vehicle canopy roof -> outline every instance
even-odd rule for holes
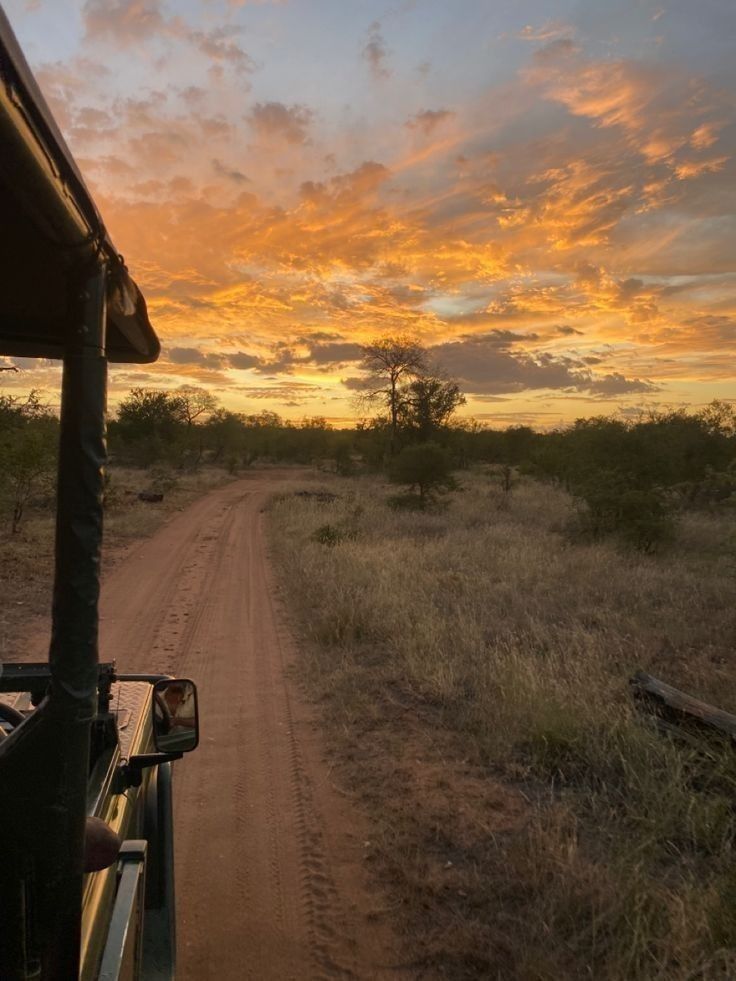
[[[0,355],[62,359],[66,340],[74,326],[73,289],[79,284],[82,271],[96,261],[106,260],[110,270],[107,300],[107,357],[111,362],[154,362],[161,348],[149,320],[145,302],[113,245],[90,194],[29,67],[5,15],[0,6],[0,212],[3,230],[0,239]]]

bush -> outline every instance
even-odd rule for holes
[[[632,486],[621,475],[609,472],[597,475],[578,488],[574,495],[586,506],[580,518],[582,531],[595,539],[615,535],[641,551],[653,552],[672,534],[673,522],[669,504],[663,492],[657,488],[645,488]]]
[[[49,408],[42,403],[37,392],[33,391],[24,399],[0,394],[0,457],[2,464],[0,471],[0,509],[8,514],[13,534],[18,531],[27,506],[33,503],[40,503],[49,497],[54,483],[58,448],[58,421]]]
[[[711,467],[706,467],[705,475],[701,480],[686,482],[676,485],[673,489],[678,494],[683,504],[692,508],[712,508],[718,505],[724,505],[731,506],[736,503],[736,468],[732,464],[726,472],[718,471]]]
[[[347,532],[331,524],[326,524],[318,528],[311,537],[315,541],[326,546],[333,547],[345,541],[349,536]]]
[[[161,465],[151,467],[149,471],[149,489],[154,493],[168,494],[178,486],[178,479],[169,467]]]
[[[390,470],[390,479],[395,483],[406,485],[412,490],[417,489],[422,500],[441,490],[453,490],[456,484],[452,475],[452,463],[450,455],[447,450],[435,443],[427,442],[406,447],[394,460]]]

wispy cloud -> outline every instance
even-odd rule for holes
[[[391,73],[388,64],[388,58],[389,52],[384,38],[381,32],[381,23],[375,20],[369,28],[368,35],[362,50],[362,57],[367,63],[373,76],[377,80],[387,79]]]
[[[520,30],[516,36],[520,40],[543,43],[564,38],[570,38],[576,33],[574,26],[558,21],[547,21],[541,25],[535,26],[530,24],[526,25]]]
[[[409,129],[420,131],[424,136],[431,136],[435,129],[451,119],[456,115],[453,111],[446,109],[439,109],[435,110],[421,110],[414,114],[407,120],[406,125]]]

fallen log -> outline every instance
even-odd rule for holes
[[[643,703],[660,718],[680,724],[690,725],[698,728],[715,729],[726,735],[732,740],[736,741],[736,716],[693,697],[640,670],[629,682],[635,699]]]
[[[159,493],[144,491],[138,494],[138,499],[144,502],[151,503],[159,503],[163,501],[164,497],[163,493]]]

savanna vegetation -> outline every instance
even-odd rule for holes
[[[336,768],[372,815],[374,831],[365,854],[394,897],[416,976],[522,979],[704,979],[736,977],[735,768],[730,745],[664,736],[636,712],[626,681],[640,667],[735,712],[736,682],[731,665],[736,623],[733,585],[736,568],[736,414],[731,404],[579,420],[552,433],[519,426],[496,430],[456,415],[465,400],[457,384],[428,363],[424,349],[410,338],[395,337],[366,345],[359,421],[353,429],[334,429],[320,416],[289,423],[273,412],[239,413],[223,408],[211,393],[190,386],[171,391],[136,388],[124,398],[109,425],[111,464],[105,502],[108,539],[113,545],[150,530],[172,506],[253,466],[290,463],[313,466],[312,494],[284,496],[272,505],[271,533],[275,557],[297,634],[304,640],[303,674],[329,725]],[[57,420],[37,392],[27,397],[0,396],[0,578],[6,599],[2,634],[14,603],[32,608],[50,573]],[[159,505],[139,501],[139,491],[164,495]]]
[[[641,668],[729,709],[736,710],[736,682],[731,665],[736,616],[732,590],[736,559],[736,419],[730,404],[715,403],[700,412],[662,411],[627,420],[599,416],[546,435],[521,426],[501,432],[453,421],[453,412],[416,414],[412,395],[445,391],[452,403],[452,383],[438,378],[426,386],[412,349],[402,385],[391,356],[378,363],[379,382],[368,393],[385,411],[355,433],[356,450],[366,472],[361,479],[329,479],[317,494],[282,497],[271,510],[275,555],[299,635],[307,637],[305,676],[331,730],[335,766],[372,815],[374,830],[365,853],[395,900],[391,918],[403,925],[411,967],[419,977],[531,979],[711,979],[736,977],[736,923],[734,859],[736,769],[732,743],[663,731],[635,708],[627,680]],[[387,480],[406,489],[397,496]]]
[[[453,487],[452,474],[480,464],[499,465],[508,476],[518,472],[566,490],[578,504],[580,533],[598,539],[614,534],[644,550],[654,551],[667,541],[678,515],[688,509],[729,508],[736,492],[736,415],[732,404],[715,402],[699,412],[674,411],[652,412],[633,420],[602,416],[579,420],[564,429],[543,433],[524,426],[497,430],[454,416],[464,399],[454,382],[429,374],[409,377],[402,386],[393,380],[394,368],[388,372],[388,383],[363,395],[363,406],[378,409],[351,429],[335,429],[321,416],[289,422],[270,410],[251,415],[224,410],[211,393],[192,386],[171,391],[135,388],[122,401],[109,423],[108,440],[112,466],[136,467],[147,474],[140,482],[161,486],[174,476],[215,465],[234,474],[258,462],[311,465],[346,476],[356,472],[388,475],[409,496],[416,491],[421,502],[397,501],[397,506],[428,507],[437,505],[438,494]],[[17,532],[28,507],[47,505],[55,476],[58,420],[38,391],[25,396],[0,395],[0,522]]]
[[[579,504],[563,486],[476,465],[458,476],[459,487],[442,506],[415,510],[391,508],[392,488],[381,476],[320,480],[318,494],[285,496],[274,504],[270,517],[274,552],[298,636],[306,638],[304,670],[311,691],[321,704],[338,774],[371,814],[374,829],[365,854],[393,897],[392,919],[402,925],[412,970],[420,977],[531,979],[707,979],[736,977],[736,875],[734,861],[736,771],[732,745],[664,736],[634,707],[627,680],[643,668],[724,707],[736,710],[733,662],[736,514],[728,509],[685,510],[672,530],[665,552],[653,555],[615,538],[580,534]]]

